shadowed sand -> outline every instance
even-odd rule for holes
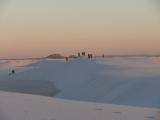
[[[45,81],[39,80],[41,81],[29,80],[0,80],[0,91],[9,91],[22,93],[33,94],[37,95],[50,96],[54,96],[59,92],[55,87],[53,82],[51,81]]]

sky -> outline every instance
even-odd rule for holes
[[[73,54],[82,51],[91,52],[97,55],[102,54],[160,54],[160,8],[160,4],[158,0],[1,0],[0,7],[0,58],[7,58],[38,57],[45,56],[49,54],[58,53],[62,54],[67,55]]]

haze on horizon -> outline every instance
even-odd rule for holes
[[[103,54],[101,53],[110,54],[160,54],[160,16],[159,5],[153,0],[84,0],[18,0],[8,0],[5,2],[1,3],[0,8],[0,58],[23,57],[38,57],[43,56],[54,53],[61,53],[66,55],[76,53],[79,51],[83,51],[92,52],[95,54]]]

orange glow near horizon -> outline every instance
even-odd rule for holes
[[[141,53],[148,54],[156,54],[160,53],[159,44],[160,46],[160,34],[159,36],[160,27],[151,25],[116,25],[118,26],[106,25],[107,26],[101,25],[81,26],[71,26],[66,26],[53,28],[53,27],[47,28],[43,27],[38,29],[33,27],[25,27],[25,29],[20,27],[16,29],[9,28],[11,29],[6,31],[1,31],[2,34],[0,38],[4,40],[1,43],[0,53],[2,57],[18,57],[16,56],[23,57],[37,57],[44,56],[50,54],[57,53],[61,53],[65,55],[74,54],[81,51],[91,52],[95,54],[103,54],[101,53],[110,54],[143,54]]]

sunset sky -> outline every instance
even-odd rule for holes
[[[61,53],[67,55],[75,53],[79,51],[84,51],[91,52],[95,54],[103,54],[101,53],[110,54],[160,54],[160,11],[159,6],[156,2],[156,0],[5,0],[0,3],[0,58],[7,58],[38,57],[43,56],[54,53]]]

